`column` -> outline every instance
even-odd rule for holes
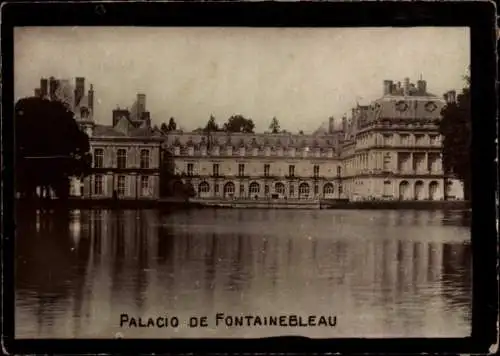
[[[413,164],[414,164],[413,156],[413,152],[410,152],[409,157],[409,172],[412,173],[413,173],[414,168]]]
[[[427,175],[428,174],[430,170],[428,166],[428,154],[426,151],[424,154],[424,171]]]

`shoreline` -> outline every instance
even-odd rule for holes
[[[274,209],[341,210],[457,210],[470,210],[470,201],[351,201],[275,201],[235,200],[231,201],[223,200],[209,200],[205,201],[199,200],[190,200],[171,198],[156,200],[135,200],[91,199],[71,198],[65,201],[56,199],[42,200],[16,199],[15,202],[18,207],[46,208],[51,209],[55,208],[76,209],[159,209],[172,210],[203,209],[223,208],[228,209]]]

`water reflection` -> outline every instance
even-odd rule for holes
[[[107,210],[27,212],[18,215],[16,275],[16,333],[19,338],[90,337],[111,338],[118,330],[127,337],[253,337],[291,334],[315,337],[404,337],[465,336],[470,333],[471,285],[471,259],[468,219],[462,214],[424,211],[356,211],[220,210],[214,209],[164,214],[154,210]],[[335,329],[320,328],[286,329],[277,327],[259,328],[243,328],[169,329],[119,329],[119,315],[123,313],[138,316],[177,315],[182,322],[193,315],[207,315],[211,320],[217,311],[229,314],[336,314],[339,322]]]

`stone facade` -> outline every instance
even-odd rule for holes
[[[163,146],[173,157],[176,173],[181,176],[184,183],[192,184],[198,198],[239,199],[337,199],[362,200],[424,200],[463,199],[463,187],[458,180],[444,176],[441,160],[441,138],[438,131],[442,108],[447,104],[445,100],[427,92],[425,81],[419,80],[415,86],[406,78],[403,85],[384,80],[384,95],[369,105],[354,107],[349,118],[345,117],[337,124],[332,117],[329,122],[311,135],[285,133],[275,134],[252,134],[215,132],[209,133],[173,131],[168,134]],[[447,93],[446,98],[453,100],[453,93]]]
[[[145,106],[146,98],[144,94],[138,94],[136,102],[132,106],[131,110],[117,108],[112,114],[112,125],[104,125],[96,124],[93,112],[93,104],[94,92],[92,86],[85,96],[85,78],[75,78],[75,89],[72,96],[69,81],[52,79],[48,80],[41,79],[41,89],[35,91],[42,95],[47,92],[47,82],[52,83],[50,91],[56,93],[50,100],[60,100],[66,103],[75,114],[75,119],[83,131],[89,136],[92,158],[92,172],[82,180],[75,178],[71,178],[70,189],[70,195],[94,199],[112,198],[125,199],[159,199],[161,144],[163,140],[159,131],[151,127],[150,115]]]
[[[255,199],[272,198],[301,199],[330,198],[343,196],[338,190],[340,179],[341,161],[337,158],[336,145],[339,136],[335,134],[316,136],[285,134],[230,134],[219,132],[209,134],[195,133],[171,132],[166,137],[164,146],[173,156],[175,167],[175,173],[183,177],[183,181],[191,183],[200,198],[236,198]]]

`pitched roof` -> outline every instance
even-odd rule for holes
[[[127,136],[124,133],[117,130],[111,126],[105,125],[95,125],[94,128],[93,132],[93,136],[106,137],[123,137]]]

